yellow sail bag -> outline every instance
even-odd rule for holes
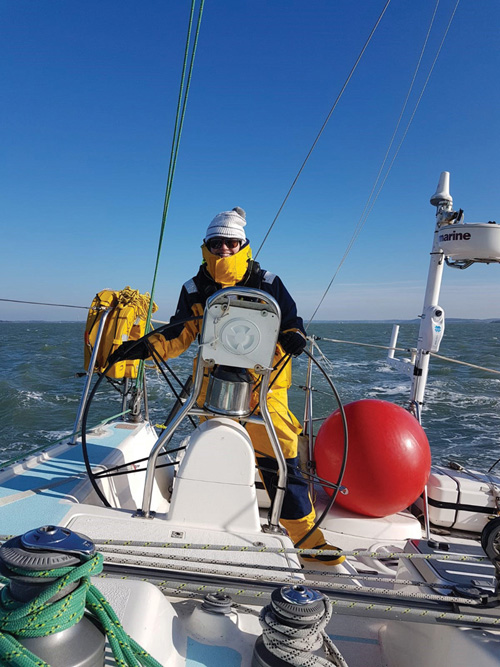
[[[88,370],[91,356],[95,347],[97,335],[104,314],[110,311],[105,322],[96,357],[94,370],[98,372],[105,372],[109,355],[113,352],[124,342],[128,340],[136,340],[144,335],[150,299],[149,293],[141,294],[127,286],[124,290],[116,291],[107,289],[98,293],[93,300],[89,310],[85,331],[84,346],[84,367]],[[136,359],[116,362],[107,374],[111,378],[136,378],[139,363]],[[152,312],[156,312],[157,306],[154,302]]]

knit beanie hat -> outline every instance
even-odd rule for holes
[[[246,237],[243,229],[246,224],[246,214],[244,210],[238,206],[229,211],[224,211],[218,214],[210,223],[206,232],[205,241],[214,237],[233,238],[245,241]]]

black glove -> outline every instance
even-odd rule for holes
[[[303,351],[307,344],[307,340],[304,334],[299,331],[289,331],[279,334],[278,340],[285,352],[294,356],[299,356]]]
[[[123,342],[107,359],[108,364],[113,364],[119,361],[130,360],[145,359],[152,355],[144,338],[141,339]]]

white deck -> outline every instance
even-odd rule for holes
[[[220,462],[210,471],[211,459],[204,454],[197,462],[192,452],[175,484],[195,490],[203,482],[204,496],[191,504],[177,488],[178,511],[169,513],[171,475],[166,468],[157,475],[152,505],[157,512],[153,520],[135,516],[142,501],[144,472],[106,480],[105,492],[113,508],[102,507],[88,481],[84,479],[80,447],[60,446],[0,472],[0,532],[18,534],[47,523],[56,523],[91,537],[105,556],[105,578],[97,577],[95,583],[107,596],[129,633],[165,666],[249,667],[256,638],[262,633],[257,616],[273,590],[286,582],[314,582],[314,587],[326,590],[335,607],[327,630],[351,667],[431,667],[446,664],[471,664],[483,667],[497,667],[500,662],[500,630],[491,625],[500,619],[481,610],[485,622],[461,627],[447,624],[451,616],[447,611],[439,623],[411,602],[388,597],[376,600],[377,589],[401,591],[406,595],[435,594],[436,588],[409,586],[403,580],[437,583],[432,569],[403,561],[396,578],[393,564],[365,558],[348,559],[344,565],[331,568],[309,562],[304,570],[298,554],[277,552],[294,546],[286,535],[263,532],[266,510],[259,515],[252,462],[247,475],[240,469],[254,459],[243,441],[238,452],[230,445],[230,452],[220,451],[218,457],[227,464],[219,473]],[[406,511],[383,519],[362,518],[336,507],[325,520],[324,529],[328,541],[346,550],[357,549],[402,551],[409,541],[422,538],[420,522]],[[146,456],[155,440],[155,433],[145,425],[116,425],[101,428],[89,438],[94,469]],[[207,591],[223,589],[235,603],[227,616],[204,612],[200,602]],[[319,492],[316,505],[320,512],[326,499]],[[207,527],[204,517],[210,509],[215,516]],[[380,580],[363,579],[369,570]],[[116,546],[117,541],[134,542],[133,546]],[[465,607],[460,611],[467,615],[477,610]],[[492,564],[485,575],[491,578]],[[231,465],[239,471],[233,476]]]

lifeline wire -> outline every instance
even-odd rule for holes
[[[371,32],[361,50],[338,95],[325,120],[312,145],[284,199],[264,238],[255,255],[256,260],[268,237],[297,182],[314,149],[327,125],[345,90],[357,67],[376,30],[386,11],[390,3],[390,0],[387,1]]]
[[[6,461],[0,462],[0,471],[12,464],[26,459],[39,452],[43,452],[57,444],[64,442],[71,436],[68,434],[56,440],[29,451]],[[130,412],[130,410],[126,410],[103,420],[93,426],[88,430],[94,430],[101,426],[106,424]],[[81,429],[72,434],[77,437],[81,432]]]
[[[459,4],[460,0],[457,1],[425,81],[411,115],[380,186],[374,197],[373,194],[375,189],[380,178],[401,121],[402,116],[407,104],[426,46],[431,29],[433,24],[439,1],[437,0],[433,15],[431,21],[410,87],[392,137],[375,181],[362,213],[344,254],[335,272],[322,297],[311,317],[306,327],[306,330],[312,322],[346,259],[366,222],[383,188],[398,154],[406,137],[429,81],[434,68],[443,46]]]
[[[50,303],[18,300],[14,299],[0,298],[0,301],[16,303],[20,303],[34,305],[52,306],[72,308],[88,310],[88,307],[75,305],[63,304]]]
[[[409,349],[372,344],[321,337],[312,336],[315,348],[321,356],[325,364],[333,370],[333,364],[323,353],[314,340],[323,340],[331,342],[359,346],[375,348],[388,350],[399,351],[413,352],[413,349]],[[431,352],[430,355],[447,362],[454,363],[478,370],[500,375],[500,370],[493,369],[463,361],[458,360]],[[488,470],[490,473],[500,461],[500,457]],[[312,391],[325,394],[327,393],[313,387]],[[314,418],[313,421],[322,421],[326,418]],[[297,385],[301,389],[305,389],[305,387]]]
[[[350,341],[338,339],[333,339],[325,337],[317,337],[316,340],[323,340],[329,342],[345,344],[365,347],[369,347],[388,350],[402,351],[411,352],[406,348],[394,347]],[[462,361],[432,352],[429,352],[430,355],[437,358],[448,362],[466,366],[474,369],[496,374],[500,374],[500,370],[493,369],[486,367]],[[323,354],[323,359],[327,359]],[[318,347],[317,349],[321,352]]]

